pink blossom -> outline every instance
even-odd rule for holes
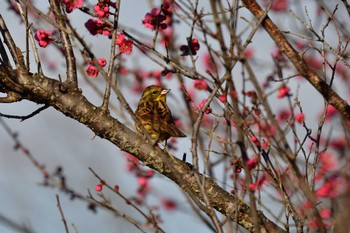
[[[257,148],[260,148],[261,146],[259,139],[255,136],[254,135],[251,137],[251,141],[255,144]]]
[[[278,61],[282,62],[286,61],[286,59],[284,55],[280,50],[278,47],[274,47],[272,51],[272,55],[274,59],[276,59]]]
[[[181,52],[182,50],[182,54],[180,54],[181,56],[196,55],[198,50],[200,49],[200,45],[198,40],[197,38],[193,38],[189,43],[189,45],[181,45],[180,48]]]
[[[343,194],[349,189],[349,185],[347,181],[344,177],[338,176],[332,176],[332,177],[326,180],[321,187],[316,190],[315,195],[318,198],[336,198],[342,194]]]
[[[85,24],[85,26],[88,30],[91,33],[89,34],[95,35],[99,34],[109,36],[111,36],[112,27],[109,25],[105,23],[101,20],[100,19],[96,20],[92,19],[89,19]]]
[[[327,110],[326,119],[328,119],[332,118],[337,115],[337,111],[332,105],[328,105]]]
[[[323,65],[323,62],[321,58],[316,58],[318,57],[311,55],[307,55],[309,56],[304,56],[304,61],[312,68],[316,70],[319,69],[321,69]]]
[[[217,64],[215,60],[212,60],[209,54],[205,53],[202,57],[203,63],[206,69],[207,70],[208,70],[212,72],[216,72],[215,67],[217,68]]]
[[[254,54],[254,51],[252,47],[248,47],[245,51],[244,49],[243,56],[247,59],[253,58]]]
[[[147,195],[151,188],[151,187],[148,181],[149,179],[145,177],[142,176],[138,178],[138,185],[139,183],[138,194],[142,196],[143,196]]]
[[[119,43],[119,48],[120,52],[126,54],[130,54],[132,52],[133,48],[133,44],[132,40],[124,40],[120,45]]]
[[[115,7],[113,3],[110,1],[99,1],[95,6],[94,4],[94,9],[98,18],[108,18],[109,16],[110,6]]]
[[[332,213],[332,212],[329,208],[325,208],[319,211],[321,217],[325,219],[330,218]]]
[[[125,40],[126,38],[125,34],[117,34],[116,37],[115,43],[118,45],[122,44]]]
[[[168,199],[162,199],[162,204],[167,211],[172,211],[176,210],[177,206],[177,204],[174,200]]]
[[[207,99],[203,99],[199,105],[199,108],[202,109],[206,103],[207,101]],[[207,108],[205,111],[206,114],[210,114],[212,110],[210,109],[212,108],[208,107]]]
[[[329,172],[334,171],[336,170],[339,164],[339,162],[335,155],[327,152],[324,152],[320,154],[319,157],[321,169],[325,171],[325,172]]]
[[[291,113],[290,112],[288,109],[283,109],[285,110],[281,110],[278,114],[278,120],[281,121],[287,121],[289,118]]]
[[[95,189],[97,192],[101,192],[103,188],[103,186],[105,183],[106,182],[102,181],[97,185],[96,184]]]
[[[277,0],[273,1],[271,9],[274,11],[279,12],[286,11],[288,8],[288,0]]]
[[[258,156],[254,156],[253,158],[248,159],[247,164],[247,168],[250,170],[254,169],[259,163],[259,158]]]
[[[278,89],[277,98],[282,98],[288,96],[290,92],[290,88],[287,86],[283,85]]]
[[[199,90],[208,90],[209,88],[209,87],[205,80],[201,79],[198,79],[194,81],[194,87]]]
[[[63,0],[63,4],[65,5],[66,11],[67,13],[71,13],[74,10],[78,8],[81,8],[83,5],[83,0]]]
[[[94,65],[90,64],[86,70],[87,75],[91,77],[95,78],[97,77],[99,72],[98,70]]]
[[[50,30],[37,30],[34,37],[39,43],[39,46],[44,48],[51,43],[54,39]]]
[[[98,62],[101,67],[105,67],[107,63],[106,59],[102,58],[100,58],[99,57]]]
[[[303,113],[300,113],[295,116],[295,120],[299,123],[303,123],[305,121],[305,117]]]
[[[224,93],[218,97],[219,99],[222,103],[226,103],[227,101],[227,95],[228,94]]]
[[[120,52],[126,54],[130,54],[132,52],[133,48],[133,44],[132,40],[127,40],[125,35],[123,34],[118,34],[116,37],[115,43],[118,45]]]
[[[142,24],[146,27],[152,30],[154,30],[158,27],[160,29],[166,29],[168,25],[164,22],[166,20],[166,16],[162,14],[161,15],[161,10],[158,8],[153,8],[151,12],[147,13],[142,21]]]

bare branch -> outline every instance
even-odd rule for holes
[[[65,230],[66,233],[69,233],[69,231],[65,217],[60,203],[59,196],[60,195],[56,194],[57,206],[59,210],[63,224],[64,224]]]
[[[65,54],[66,63],[67,71],[66,70],[68,84],[74,87],[78,87],[77,75],[76,60],[71,42],[69,35],[65,30],[60,30],[62,29],[58,28],[61,38]],[[60,4],[61,3],[57,0],[50,0],[51,5],[53,8],[53,12],[55,16],[57,22],[61,27],[66,28],[67,28],[66,22],[67,18],[63,13]]]

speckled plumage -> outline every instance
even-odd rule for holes
[[[153,139],[159,142],[169,139],[171,137],[186,137],[186,135],[176,128],[175,123],[170,110],[166,104],[166,94],[171,90],[164,89],[161,87],[152,85],[147,87],[144,91],[138,105],[137,109],[135,113],[139,119],[143,126]],[[142,134],[142,130],[136,125],[138,132]]]

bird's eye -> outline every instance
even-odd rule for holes
[[[158,93],[158,90],[157,92],[156,90],[151,93],[154,94],[154,95]]]

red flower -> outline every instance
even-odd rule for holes
[[[98,62],[101,67],[105,67],[107,63],[106,61],[107,60],[103,58],[99,58],[98,61]]]
[[[95,186],[95,190],[98,192],[101,192],[103,188],[103,184],[101,183],[99,183],[99,184]]]
[[[125,36],[126,38],[125,34],[117,34],[116,38],[115,43],[118,45],[122,44],[125,40]]]
[[[333,117],[337,115],[337,111],[333,106],[329,105],[328,104],[326,117],[327,121],[328,119]]]
[[[254,52],[253,48],[250,47],[248,48],[243,52],[243,56],[247,59],[249,59],[253,57],[254,56]]]
[[[252,136],[251,139],[251,141],[255,144],[257,148],[260,148],[261,146],[260,142],[256,136]]]
[[[97,77],[99,72],[97,68],[93,65],[90,64],[86,70],[87,75],[91,77],[95,78]]]
[[[183,53],[179,55],[183,56],[187,56],[191,54],[194,55],[196,55],[198,50],[200,49],[200,45],[197,38],[193,38],[189,43],[189,45],[182,45],[181,44],[180,49]]]
[[[39,46],[44,48],[51,43],[54,39],[50,30],[40,30],[36,31],[34,38],[39,42]]]
[[[208,70],[212,72],[216,72],[215,67],[218,68],[218,65],[214,58],[213,58],[214,60],[211,59],[210,55],[206,53],[202,57],[203,63],[207,71]]]
[[[66,11],[67,13],[71,13],[74,9],[81,8],[83,5],[83,0],[63,0],[63,4],[65,5]]]
[[[166,20],[166,16],[162,14],[162,11],[158,8],[153,8],[151,12],[147,13],[142,21],[142,24],[146,27],[152,29],[150,30],[161,29],[166,29],[168,25],[164,22]]]
[[[96,20],[92,19],[89,19],[85,24],[85,26],[92,35],[103,34],[101,35],[111,36],[111,33],[112,27],[108,25],[101,20],[100,19]]]
[[[177,204],[174,200],[168,199],[164,199],[163,198],[162,203],[164,207],[167,211],[172,211],[176,209],[177,208]]]
[[[289,5],[287,0],[276,0],[274,1],[273,1],[271,9],[274,11],[279,12],[286,11],[287,8],[288,10],[288,5]]]
[[[115,3],[114,3],[109,0],[105,0],[101,1],[101,0],[95,5],[94,4],[94,9],[98,18],[107,18],[109,15],[110,6],[115,8]]]
[[[119,46],[119,49],[121,53],[130,54],[132,52],[133,46],[132,40],[127,40],[123,41]]]
[[[147,195],[151,188],[151,187],[148,180],[150,179],[147,178],[142,176],[138,178],[138,182],[139,186],[138,190],[138,194],[143,197]]]
[[[118,46],[121,53],[130,54],[132,52],[133,46],[132,40],[128,40],[124,39],[127,37],[123,34],[118,34],[115,42]]]
[[[219,96],[219,100],[223,103],[226,103],[227,101],[227,94],[225,93]]]
[[[209,88],[209,87],[205,80],[201,79],[197,79],[199,80],[195,80],[194,83],[194,87],[199,90],[208,90]]]
[[[283,86],[279,87],[277,95],[277,98],[282,98],[288,96],[290,92],[290,88],[288,86],[282,85]]]
[[[202,109],[207,101],[207,99],[203,99],[199,105],[199,108]],[[212,110],[210,109],[212,108],[208,107],[207,108],[205,111],[206,114],[210,114]]]
[[[305,117],[303,113],[299,113],[301,114],[297,114],[295,117],[295,120],[299,123],[303,123],[305,121]]]
[[[281,110],[278,115],[278,120],[281,121],[287,121],[289,119],[290,115],[290,111],[287,109],[285,110]]]
[[[248,160],[247,163],[247,168],[250,170],[254,169],[259,163],[259,157],[255,156],[254,157]]]
[[[324,183],[320,188],[316,190],[315,196],[318,198],[335,198],[346,192],[346,190],[348,190],[349,186],[348,188],[349,185],[345,178],[338,176],[333,176],[324,182]]]
[[[320,212],[320,216],[325,219],[328,218],[332,217],[331,216],[332,211],[328,208],[325,208],[319,211]]]

